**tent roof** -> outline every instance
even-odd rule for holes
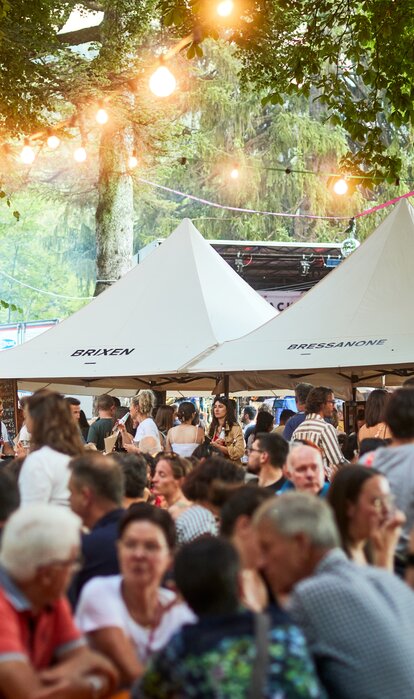
[[[414,257],[414,210],[406,200],[402,200],[371,236],[337,268],[288,309],[256,330],[235,341],[227,342],[204,358],[192,364],[190,372],[235,372],[230,381],[230,389],[263,388],[267,385],[283,387],[302,381],[330,380],[343,385],[350,382],[377,386],[381,374],[392,372],[404,377],[406,370],[414,371],[414,328],[411,321],[414,305],[413,261]]]
[[[30,381],[51,387],[80,385],[106,390],[112,387],[136,390],[160,379],[161,389],[183,387],[182,377],[176,377],[179,368],[223,341],[241,336],[275,316],[277,312],[236,273],[204,239],[188,219],[184,219],[167,240],[143,261],[112,286],[77,312],[52,329],[22,345],[2,352],[0,358],[0,377],[19,379],[19,388],[27,387]],[[204,377],[199,384],[200,388],[212,388],[216,382],[216,377]],[[196,386],[193,376],[188,379],[191,387]]]

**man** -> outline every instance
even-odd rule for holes
[[[4,457],[14,457],[14,450],[13,445],[8,433],[6,426],[2,420],[4,412],[4,408],[2,399],[0,399],[0,459]]]
[[[397,390],[390,396],[387,404],[384,419],[391,432],[392,440],[390,447],[382,447],[373,452],[369,453],[361,459],[362,463],[372,466],[386,476],[389,482],[391,491],[395,498],[395,506],[404,512],[406,518],[396,550],[397,559],[402,567],[404,564],[405,554],[411,530],[414,526],[414,388],[408,386]]]
[[[0,541],[4,525],[14,511],[17,510],[20,504],[20,494],[16,478],[7,470],[3,466],[0,470]]]
[[[142,455],[134,454],[127,454],[123,452],[114,452],[112,457],[116,462],[120,464],[123,472],[125,485],[125,492],[123,500],[123,507],[126,509],[132,505],[141,502],[146,502],[149,494],[149,490],[147,490],[148,480],[148,468],[146,460]]]
[[[335,406],[335,401],[332,389],[325,387],[315,387],[309,393],[306,403],[306,418],[293,433],[292,439],[301,441],[303,440],[312,442],[321,450],[325,472],[325,475],[329,481],[336,472],[339,465],[347,462],[341,451],[336,431],[334,427],[329,423],[325,422],[325,418],[330,418],[333,414]]]
[[[279,418],[279,422],[278,426],[274,428],[273,432],[282,436],[284,435],[285,426],[288,420],[296,415],[295,411],[286,408],[281,411]]]
[[[241,417],[241,421],[243,428],[243,434],[247,442],[246,431],[249,427],[253,428],[249,430],[249,434],[254,430],[255,420],[257,412],[256,408],[252,406],[245,406],[242,413]]]
[[[14,513],[5,526],[0,559],[0,696],[5,699],[71,699],[75,696],[99,699],[108,695],[116,682],[115,670],[107,660],[90,650],[75,625],[64,593],[79,557],[80,520],[67,509],[49,504],[29,506]]]
[[[324,470],[321,452],[317,447],[298,444],[293,445],[290,450],[287,458],[286,471],[289,479],[281,489],[281,493],[294,489],[300,492],[307,492],[314,495],[325,497],[329,488],[329,483],[324,483]]]
[[[81,405],[80,400],[74,397],[68,396],[65,399],[69,406],[74,420],[78,427],[82,438],[82,441],[85,442],[80,426],[80,421]]]
[[[295,388],[295,400],[298,413],[287,420],[283,433],[284,438],[288,441],[290,441],[294,431],[305,419],[306,415],[305,411],[307,398],[313,387],[310,383],[299,383]]]
[[[248,449],[248,463],[247,468],[249,472],[258,475],[258,485],[269,490],[275,494],[285,484],[286,480],[283,474],[283,468],[285,465],[289,449],[288,443],[280,435],[272,433],[259,433],[253,443],[252,447]]]
[[[86,442],[89,444],[94,444],[98,451],[104,451],[105,447],[104,439],[111,435],[114,424],[115,405],[112,397],[106,394],[99,397],[97,401],[98,419],[90,426]]]
[[[164,699],[168,697],[207,699],[214,697],[233,699],[240,697],[287,697],[320,698],[325,696],[317,680],[302,634],[281,610],[274,608],[267,616],[268,625],[258,631],[255,625],[260,623],[252,612],[240,609],[239,590],[240,565],[236,551],[230,543],[222,539],[205,538],[187,545],[178,552],[175,562],[175,582],[184,599],[198,617],[197,623],[185,625],[154,658],[133,692],[134,699]]]
[[[83,566],[73,581],[70,592],[71,602],[75,605],[84,584],[93,577],[105,575],[116,575],[119,571],[116,544],[119,520],[123,514],[124,480],[122,467],[110,457],[94,452],[88,452],[81,456],[73,459],[69,465],[71,473],[69,482],[70,500],[70,505],[73,511],[81,518],[83,523],[89,530],[89,534],[82,534],[82,544]]]
[[[391,573],[374,566],[360,566],[349,560],[339,546],[339,538],[332,511],[324,501],[305,493],[287,493],[262,505],[254,517],[254,521],[263,558],[263,570],[275,595],[291,593],[288,610],[297,624],[303,629],[322,681],[332,699],[412,699],[414,694],[414,594],[404,583]]]

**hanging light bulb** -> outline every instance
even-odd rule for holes
[[[348,185],[347,181],[343,178],[338,178],[335,182],[333,186],[333,190],[336,194],[341,196],[346,194],[348,190]]]
[[[102,107],[97,110],[96,117],[95,117],[98,124],[103,125],[107,123],[109,119],[109,117],[107,111]]]
[[[129,169],[133,169],[137,167],[138,165],[138,159],[136,155],[136,154],[135,150],[129,158],[128,163],[128,165]]]
[[[216,8],[217,14],[221,17],[225,18],[230,16],[232,13],[234,9],[234,4],[233,0],[221,0],[223,1],[219,2]]]
[[[152,75],[149,81],[149,86],[152,92],[158,97],[168,97],[173,93],[176,87],[176,78],[166,66],[160,65]]]
[[[31,165],[34,161],[36,156],[34,151],[32,147],[28,144],[25,144],[20,154],[20,158],[22,162],[26,165]]]
[[[57,135],[53,134],[49,135],[49,136],[47,140],[47,144],[50,149],[55,150],[60,144],[60,140]]]
[[[230,176],[233,180],[237,180],[239,178],[240,174],[239,170],[237,166],[235,166],[230,172]]]
[[[87,154],[85,149],[82,145],[74,151],[73,156],[76,162],[81,163],[85,162],[87,157]]]

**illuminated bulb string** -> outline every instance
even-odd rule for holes
[[[63,299],[72,300],[90,300],[94,297],[89,296],[87,297],[76,297],[62,294],[58,294],[54,292],[50,292],[45,290],[39,289],[14,278],[3,271],[0,270],[0,274],[10,280],[22,286],[30,289],[36,292],[50,296]]]

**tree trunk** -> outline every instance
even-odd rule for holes
[[[96,212],[97,278],[94,295],[96,296],[121,277],[131,268],[133,248],[133,185],[132,178],[128,170],[128,159],[132,151],[132,132],[129,126],[116,129],[107,129],[102,133],[100,148],[100,167],[98,187],[98,204]]]

